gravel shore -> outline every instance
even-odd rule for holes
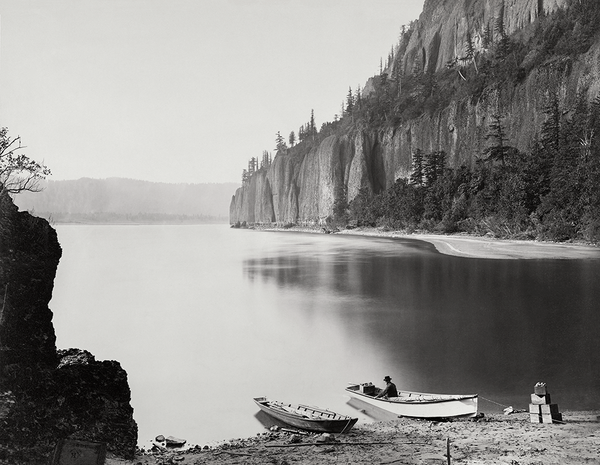
[[[210,464],[265,464],[288,465],[329,464],[496,464],[531,465],[600,463],[600,411],[574,412],[563,412],[563,422],[550,424],[531,423],[527,413],[485,415],[481,418],[439,422],[404,418],[357,425],[348,433],[341,435],[295,434],[290,432],[266,432],[251,438],[234,440],[210,449],[170,450],[141,454],[133,461],[124,461],[112,458],[107,459],[107,465]],[[450,461],[446,454],[450,450]]]

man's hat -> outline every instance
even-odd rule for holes
[[[391,381],[391,377],[386,375],[384,378],[384,381]]]

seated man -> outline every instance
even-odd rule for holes
[[[378,398],[383,397],[387,398],[392,397],[398,397],[398,393],[395,384],[391,382],[391,377],[390,377],[386,375],[384,378],[385,383],[386,381],[386,386],[376,397]]]

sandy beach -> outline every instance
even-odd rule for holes
[[[107,459],[108,465],[193,464],[276,464],[280,465],[337,464],[465,464],[473,465],[490,464],[531,465],[600,463],[600,424],[598,411],[582,412],[563,412],[563,422],[550,424],[531,423],[527,413],[485,415],[478,419],[468,419],[443,422],[402,418],[357,425],[349,433],[327,437],[317,434],[300,434],[266,431],[252,438],[236,439],[210,449],[198,447],[185,451],[173,449],[138,455],[135,460],[130,462],[112,458]],[[446,454],[450,450],[450,461]]]
[[[433,244],[440,253],[456,256],[474,258],[505,259],[600,259],[600,247],[585,244],[544,242],[520,240],[501,240],[489,238],[463,235],[403,234],[396,232],[386,232],[374,229],[357,229],[355,230],[345,230],[340,234],[352,234],[371,235],[383,237],[394,237],[421,240]]]
[[[388,231],[376,228],[357,228],[343,230],[333,233],[343,235],[356,235],[420,240],[431,243],[440,253],[468,258],[505,259],[600,259],[600,247],[587,244],[546,242],[523,240],[496,239],[487,237],[464,235],[445,235],[416,233],[412,234],[407,234],[401,231]],[[272,228],[263,228],[267,231],[288,231],[318,233],[322,233],[322,229],[314,228],[293,227],[288,229]]]

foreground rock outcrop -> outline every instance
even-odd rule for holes
[[[7,194],[1,194],[0,199],[0,461],[11,463],[43,463],[59,440],[68,438],[104,442],[111,453],[127,458],[133,457],[137,443],[137,426],[133,418],[127,374],[116,361],[97,362],[91,354],[77,349],[57,351],[51,311],[48,306],[52,294],[54,279],[62,251],[55,231],[47,221],[19,211]]]

